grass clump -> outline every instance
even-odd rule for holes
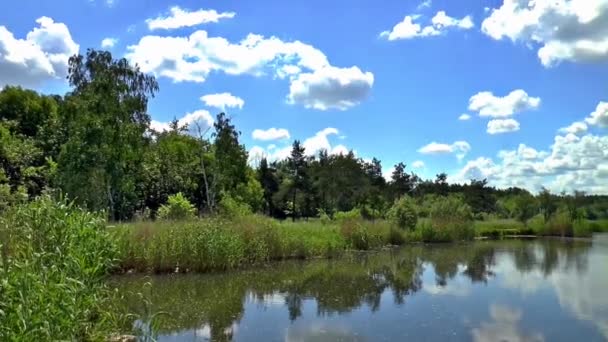
[[[475,235],[473,224],[471,208],[458,196],[449,196],[436,199],[431,207],[429,211],[429,220],[420,220],[417,229],[420,233],[421,240],[425,242],[448,242],[455,241],[472,240]]]
[[[115,251],[106,233],[103,220],[99,217],[80,210],[65,202],[56,203],[45,197],[25,205],[12,208],[0,216],[0,341],[97,340],[103,340],[113,327],[114,317],[106,308],[110,294],[103,284],[103,279],[111,267]]]

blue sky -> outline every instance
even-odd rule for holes
[[[70,54],[102,47],[141,66],[144,71],[157,75],[161,91],[148,107],[156,128],[162,129],[174,116],[186,123],[196,120],[209,124],[214,115],[223,109],[233,117],[254,162],[261,154],[274,158],[284,157],[293,138],[303,140],[310,153],[324,147],[335,153],[351,149],[363,158],[379,157],[387,174],[395,163],[403,160],[410,169],[427,178],[445,170],[456,183],[482,177],[499,187],[522,186],[534,191],[545,185],[554,191],[584,190],[595,193],[608,193],[608,107],[606,93],[608,70],[608,0],[539,0],[532,2],[510,0],[474,1],[261,1],[170,1],[100,0],[42,1],[27,0],[0,4],[0,87],[10,83],[33,88],[46,93],[65,92],[65,61]],[[466,112],[469,120],[458,120]]]

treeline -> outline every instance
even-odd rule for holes
[[[129,220],[135,217],[154,218],[170,196],[180,193],[194,206],[199,215],[221,211],[259,212],[278,218],[330,218],[348,213],[370,219],[386,217],[395,201],[406,195],[415,200],[418,215],[423,217],[436,199],[450,195],[461,197],[477,218],[515,218],[524,221],[540,213],[547,218],[559,210],[591,219],[608,218],[608,197],[582,194],[551,194],[546,189],[536,196],[521,188],[499,189],[488,186],[486,181],[473,180],[468,184],[448,184],[446,174],[440,174],[433,180],[423,180],[401,163],[396,164],[389,180],[383,178],[381,162],[375,158],[368,162],[351,153],[330,156],[326,150],[309,157],[300,141],[294,141],[289,159],[277,161],[259,160],[255,169],[248,162],[248,153],[240,140],[240,133],[225,113],[218,114],[212,128],[195,121],[185,126],[175,119],[166,131],[153,131],[147,111],[148,100],[158,92],[158,84],[153,76],[146,75],[123,59],[114,60],[109,52],[89,50],[86,55],[70,57],[68,81],[72,89],[64,95],[42,95],[30,90],[9,86],[0,91],[0,211],[12,205],[30,200],[45,192],[59,192],[89,210],[105,211],[111,220]]]

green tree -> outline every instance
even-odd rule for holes
[[[214,144],[215,164],[215,172],[217,179],[217,184],[220,192],[231,193],[236,189],[239,184],[247,182],[247,162],[248,156],[245,147],[239,143],[239,133],[231,123],[231,119],[227,117],[225,113],[219,113],[214,124],[215,131],[212,136],[215,138]]]
[[[305,154],[305,149],[299,140],[295,140],[292,145],[291,153],[288,162],[291,177],[292,209],[291,207],[292,215],[292,221],[295,221],[297,211],[296,210],[296,203],[298,189],[302,189],[304,186],[307,179],[306,170],[307,161]]]
[[[557,210],[557,206],[553,197],[549,190],[543,187],[539,193],[538,197],[539,201],[539,205],[544,217],[545,222],[548,222],[552,214]]]
[[[147,110],[148,98],[158,90],[158,85],[154,77],[142,73],[137,66],[131,66],[126,59],[114,60],[109,52],[88,50],[86,56],[76,55],[69,59],[68,80],[73,89],[66,97],[65,119],[68,123],[68,138],[59,155],[59,181],[63,190],[72,198],[91,209],[96,210],[107,209],[111,219],[126,219],[132,215],[137,204],[136,187],[147,141],[145,136],[150,120]]]
[[[257,172],[257,178],[261,185],[263,190],[263,209],[268,215],[272,215],[274,211],[274,204],[272,199],[275,193],[278,192],[279,186],[278,180],[276,175],[276,171],[268,162],[266,158],[262,158],[259,165]]]
[[[514,213],[517,220],[525,224],[530,219],[537,213],[537,203],[535,199],[531,194],[527,193],[523,193],[514,197],[515,208]]]

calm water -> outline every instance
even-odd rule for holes
[[[469,244],[407,247],[397,250],[347,256],[338,260],[279,263],[265,268],[214,275],[178,275],[151,277],[129,276],[116,279],[112,282],[127,297],[120,304],[139,315],[135,325],[146,327],[152,317],[159,333],[158,341],[435,341],[608,341],[608,235],[597,235],[593,241],[522,240],[477,242]]]

